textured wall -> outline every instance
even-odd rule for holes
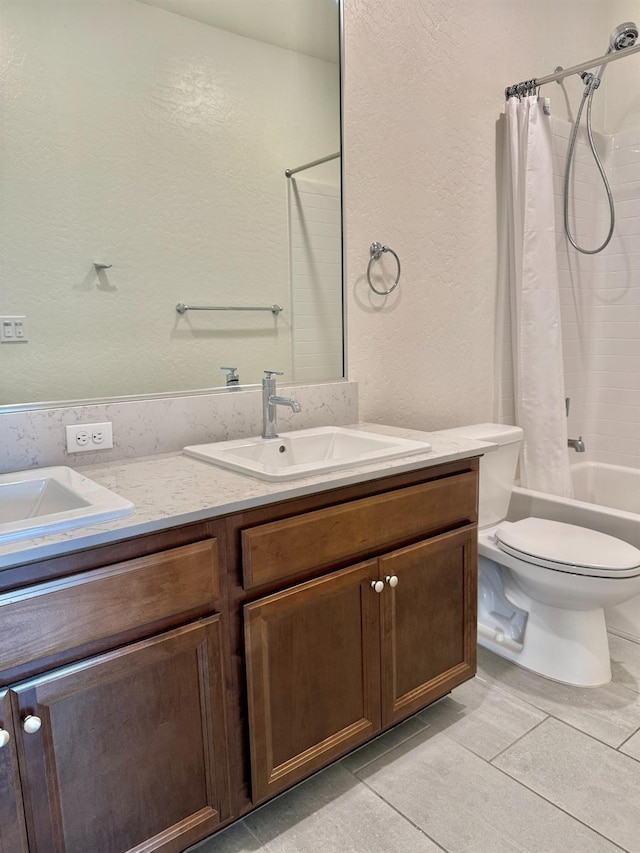
[[[607,2],[503,0],[396,0],[392,3],[351,0],[345,3],[346,61],[345,142],[347,233],[348,357],[349,378],[359,381],[361,418],[427,429],[492,418],[494,300],[496,273],[495,133],[506,85],[603,54],[610,30]],[[385,299],[371,295],[364,278],[371,241],[385,242],[399,253],[404,271],[397,292]],[[581,87],[579,81],[570,80],[562,87],[552,83],[543,93],[552,98],[554,114],[567,118],[568,103],[576,105]],[[637,18],[638,1],[617,3],[616,14]]]
[[[0,90],[2,94],[2,186],[0,214],[1,314],[27,314],[30,342],[0,347],[0,403],[69,399],[221,385],[220,365],[238,365],[243,382],[256,381],[264,367],[288,369],[291,356],[286,169],[338,149],[338,65],[237,36],[131,0],[1,0]],[[285,305],[277,322],[270,313],[176,314],[175,304],[181,301],[193,304]],[[114,264],[112,270],[96,275],[93,260]]]

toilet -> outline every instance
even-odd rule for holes
[[[488,451],[480,460],[478,564],[478,644],[530,670],[557,681],[576,686],[600,686],[611,681],[611,669],[604,608],[625,602],[640,593],[640,550],[617,538],[585,528],[546,519],[532,517],[511,521],[507,516],[523,434],[519,427],[487,423],[441,431],[449,436],[492,442],[498,449]]]

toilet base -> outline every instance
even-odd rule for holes
[[[611,670],[608,640],[603,608],[589,611],[566,610],[533,601],[521,590],[510,584],[505,591],[510,601],[529,613],[522,643],[517,643],[505,636],[500,626],[493,625],[485,613],[478,624],[478,644],[523,667],[553,680],[574,686],[589,687],[603,686],[611,681]]]

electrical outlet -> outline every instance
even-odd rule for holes
[[[108,449],[113,447],[112,422],[103,422],[105,423],[84,424],[65,426],[67,453],[74,453]]]

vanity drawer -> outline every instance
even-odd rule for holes
[[[212,612],[219,597],[218,548],[216,539],[207,540],[74,575],[60,580],[34,585],[27,589],[0,595],[0,671],[11,669],[27,662],[50,657],[66,650],[73,649],[168,620],[189,619]]]
[[[477,477],[476,472],[466,472],[304,514],[243,530],[241,535],[242,543],[244,589],[251,589],[291,577],[303,575],[313,569],[334,565],[386,550],[432,533],[476,521]]]

